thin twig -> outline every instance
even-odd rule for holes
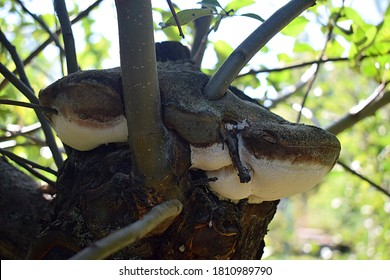
[[[18,146],[24,146],[31,145],[38,146],[42,147],[47,145],[46,141],[43,140],[39,138],[29,135],[38,130],[42,128],[41,122],[37,122],[37,123],[23,127],[22,127],[18,130],[10,130],[6,128],[1,128],[1,130],[5,132],[5,136],[1,136],[0,139],[0,143],[3,148],[10,148]],[[17,137],[20,136],[32,141],[34,143],[30,144],[29,142],[22,143],[14,141],[9,141]]]
[[[240,71],[259,50],[278,32],[290,22],[298,16],[309,7],[314,5],[316,1],[304,0],[291,0],[284,6],[277,11],[241,43],[225,61],[206,85],[203,93],[205,97],[211,100],[219,99],[223,97],[227,89],[231,83],[237,76]]]
[[[12,153],[7,155],[6,155],[5,150],[1,149],[0,148],[0,153],[4,154],[5,155],[12,160],[16,162],[17,164],[25,169],[33,175],[45,182],[51,185],[55,186],[55,182],[49,179],[40,173],[35,170],[30,166],[31,161],[29,161],[20,157],[19,157]]]
[[[30,88],[11,72],[8,69],[5,65],[0,62],[0,72],[5,78],[5,79],[9,81],[32,103],[39,104],[39,99],[35,96],[34,92]]]
[[[9,143],[1,143],[3,149],[11,149],[17,147],[46,147],[47,145],[45,142],[35,138],[24,136],[28,139],[32,140],[33,142],[34,143],[30,142],[18,143],[15,141],[10,141],[9,145],[6,145]]]
[[[14,62],[19,74],[20,79],[32,92],[32,88],[29,82],[26,74],[24,70],[24,65],[17,52],[16,49],[9,41],[6,37],[4,33],[0,30],[0,41],[3,46],[7,49],[11,56]]]
[[[342,0],[342,5],[338,12],[338,14],[334,17],[332,22],[328,24],[329,28],[326,39],[324,45],[318,60],[322,60],[324,58],[327,47],[333,35],[334,26],[335,26],[338,20],[339,19],[344,8],[344,0]],[[314,83],[318,75],[321,65],[320,63],[315,63],[315,71],[313,75],[309,81],[308,84],[306,91],[304,95],[298,115],[297,119],[297,123],[299,123],[302,115],[302,111],[305,106],[306,101],[308,97]]]
[[[33,50],[27,58],[22,61],[25,66],[29,64],[36,57],[52,42],[53,42],[53,39],[54,38],[50,37],[40,45],[34,50]],[[70,21],[72,25],[78,22],[85,17],[88,16],[91,11],[100,4],[103,0],[97,0],[86,9],[78,14],[75,18]],[[8,82],[7,78],[0,83],[0,90],[3,89],[7,84]],[[57,35],[61,34],[61,30],[60,28],[56,30],[55,34]],[[16,69],[11,73],[17,73],[17,69]]]
[[[278,93],[279,97],[276,99],[268,99],[267,101],[271,102],[271,104],[267,106],[266,107],[270,109],[276,107],[276,105],[285,100],[291,96],[306,85],[309,81],[313,74],[312,75],[313,70],[314,69],[310,68],[301,76],[301,79],[294,85],[292,85],[285,87]]]
[[[351,127],[361,120],[367,117],[367,116],[374,115],[377,110],[382,107],[390,103],[390,91],[386,91],[386,83],[381,83],[367,99],[350,109],[348,113],[324,129],[336,135],[347,129]]]
[[[1,136],[0,138],[0,142],[7,141],[13,138],[20,136],[24,136],[30,139],[30,137],[27,137],[27,134],[29,134],[41,129],[41,123],[39,122],[26,126],[19,128],[21,129],[15,130],[10,130],[4,127],[1,128],[1,130],[5,132],[6,136]],[[9,134],[11,135],[7,135],[7,133]]]
[[[39,169],[47,172],[52,174],[56,176],[58,175],[58,172],[48,167],[43,166],[27,159],[21,157],[11,152],[4,149],[0,148],[0,153],[6,156],[17,163],[24,163],[30,165],[31,167]]]
[[[66,57],[67,66],[68,74],[76,72],[79,70],[77,61],[77,57],[72,29],[67,10],[66,5],[64,0],[54,0],[54,7],[61,26],[64,44]]]
[[[8,105],[17,106],[39,110],[42,112],[52,114],[58,114],[58,111],[55,109],[47,107],[42,106],[38,104],[32,103],[28,103],[19,101],[4,99],[0,99],[0,104]]]
[[[172,3],[171,0],[166,0],[173,17],[177,26],[179,31],[179,35],[184,39],[185,37],[184,33],[183,33],[181,25],[176,12]]]
[[[267,68],[256,70],[249,70],[248,72],[238,75],[237,78],[243,77],[249,75],[254,75],[262,73],[280,72],[293,69],[300,68],[313,65],[314,64],[323,64],[329,62],[346,62],[354,60],[354,58],[346,57],[342,57],[336,58],[338,57],[334,58],[322,58],[317,60],[313,60],[286,66],[274,68]],[[381,56],[389,55],[390,51],[388,52],[383,54],[365,55],[360,57],[358,61],[360,62],[364,60],[364,59],[380,57]]]
[[[390,103],[390,91],[386,91],[386,86],[389,82],[384,82],[378,86],[370,96],[363,102],[359,102],[359,104],[355,106],[342,118],[326,128],[324,129],[336,135],[349,128],[356,124],[356,123],[370,115],[373,115],[380,108]],[[368,178],[360,174],[353,170],[346,164],[339,160],[338,163],[345,169],[351,173],[357,176],[363,180],[369,183],[376,189],[380,191],[386,195],[390,197],[390,192],[378,185]]]
[[[212,21],[212,16],[206,16],[199,18],[194,21],[195,31],[194,40],[191,49],[191,57],[195,64],[200,67],[200,66],[202,62],[208,39],[208,36],[212,29],[210,29],[211,19]]]
[[[296,122],[299,123],[301,118],[302,112],[302,111],[304,108],[306,101],[314,83],[319,72],[320,68],[320,64],[315,64],[315,69],[313,74],[309,80],[307,84],[307,88],[302,101],[301,104],[300,111],[299,109],[297,120]],[[321,56],[323,56],[324,51],[325,53],[325,48],[324,48]]]
[[[373,187],[377,190],[383,193],[387,196],[390,197],[390,192],[383,188],[379,185],[375,183],[371,180],[365,176],[359,173],[352,169],[346,164],[343,162],[339,160],[336,162],[340,165],[346,170],[354,175],[367,182]]]
[[[166,201],[152,208],[151,211],[139,220],[124,228],[117,231],[98,241],[76,254],[70,259],[77,260],[82,260],[103,259],[125,247],[141,239],[146,235],[151,232],[161,224],[168,221],[173,221],[174,218],[179,215],[182,210],[182,204],[179,200],[173,199],[172,200]]]
[[[35,109],[35,112],[39,121],[41,122],[43,132],[44,132],[47,145],[48,145],[52,153],[55,162],[58,168],[62,167],[63,159],[58,147],[50,125],[47,119],[43,115],[40,111]],[[8,80],[21,92],[28,98],[31,103],[39,104],[39,100],[34,94],[34,92],[19,79],[11,72],[0,62],[0,73]]]
[[[238,75],[237,78],[238,78],[250,75],[256,75],[262,73],[280,72],[293,69],[300,68],[308,66],[312,66],[314,64],[322,64],[328,62],[342,62],[349,61],[352,59],[348,57],[342,57],[340,58],[331,58],[315,60],[299,63],[281,67],[273,68],[267,68],[256,70],[249,70],[248,72]]]
[[[20,5],[23,10],[24,11],[30,15],[43,29],[47,32],[50,38],[54,41],[55,45],[59,48],[61,55],[64,55],[65,53],[64,49],[63,49],[59,40],[57,34],[53,33],[44,21],[38,16],[33,13],[29,10],[27,8],[23,3],[22,1],[18,0],[15,1]]]

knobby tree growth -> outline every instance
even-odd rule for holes
[[[184,146],[165,125],[162,119],[160,90],[166,83],[185,88],[186,84],[165,76],[158,71],[151,5],[150,1],[126,1],[117,0],[115,4],[118,18],[121,70],[124,108],[129,131],[128,146],[118,147],[107,146],[88,152],[80,153],[67,146],[61,151],[48,122],[42,115],[50,110],[40,107],[32,85],[28,65],[35,60],[47,63],[39,56],[52,41],[58,47],[62,62],[65,57],[67,74],[84,69],[76,50],[71,25],[84,18],[84,28],[90,32],[91,24],[88,13],[103,1],[97,1],[70,21],[64,1],[54,1],[56,13],[61,27],[52,33],[48,17],[40,17],[29,11],[22,1],[12,2],[9,12],[19,9],[25,17],[29,15],[33,21],[49,38],[37,47],[22,61],[16,35],[13,43],[6,23],[3,19],[0,39],[4,51],[0,68],[4,78],[0,87],[5,94],[1,99],[3,123],[12,124],[22,106],[34,108],[40,125],[20,128],[14,132],[10,126],[2,128],[5,134],[2,138],[1,185],[4,190],[1,221],[4,225],[0,250],[3,258],[84,258],[249,258],[261,258],[268,225],[275,213],[278,201],[252,205],[244,203],[234,204],[210,197],[206,187],[207,181],[203,174],[194,172],[178,183],[177,173]],[[258,51],[279,31],[295,19],[283,32],[297,37],[309,22],[302,12],[314,5],[316,1],[292,0],[265,21],[253,13],[244,15],[262,21],[258,28],[228,56],[226,42],[213,42],[214,47],[221,61],[215,70],[203,70],[212,76],[204,88],[203,95],[211,101],[220,99],[232,83],[241,88],[258,85],[262,73],[268,73],[267,81],[277,93],[276,97],[264,95],[263,102],[270,108],[298,108],[297,120],[308,118],[319,127],[318,116],[337,109],[340,117],[327,117],[326,130],[336,134],[351,130],[360,122],[375,114],[380,116],[373,125],[384,139],[377,145],[383,160],[379,177],[370,180],[369,173],[354,168],[352,150],[339,160],[339,166],[362,182],[367,183],[380,193],[382,204],[388,205],[389,191],[385,184],[378,184],[373,181],[386,182],[386,156],[389,145],[386,122],[390,97],[388,89],[388,66],[389,50],[385,43],[388,38],[389,22],[389,9],[385,10],[383,21],[376,25],[366,24],[356,12],[344,3],[331,9],[326,24],[322,23],[325,43],[318,51],[297,39],[293,50],[305,59],[310,55],[316,59],[294,64],[286,53],[278,59],[288,65],[280,68],[257,68],[241,71]],[[227,7],[223,8],[217,1],[201,1],[202,8],[176,14],[174,9],[169,10],[165,26],[175,25],[185,37],[188,24],[195,30],[191,59],[200,66],[209,35],[233,12]],[[351,108],[345,107],[334,99],[326,106],[311,98],[325,91],[330,95],[339,96],[338,87],[332,88],[332,72],[320,74],[329,63],[344,63],[370,80],[364,88],[374,87],[373,93],[348,94],[357,105]],[[31,141],[38,147],[48,146],[57,168],[43,167],[48,164],[32,149],[28,159],[23,158],[23,145]],[[36,190],[38,184],[9,165],[10,160],[48,184]],[[9,218],[8,212],[28,218],[32,223],[27,225],[19,218]],[[321,20],[321,2],[310,10]],[[343,40],[350,44],[348,56],[341,44]],[[9,208],[10,203],[28,205],[19,209]],[[229,4],[237,10],[242,7],[236,0]],[[17,101],[21,93],[27,98],[30,103]],[[46,197],[57,194],[52,201],[43,199],[40,193],[44,193]],[[85,53],[90,54],[92,43],[88,42]],[[286,87],[287,82],[299,80],[294,86]],[[303,69],[308,66],[304,72],[294,74],[293,69]],[[69,160],[62,163],[65,149]],[[174,27],[166,27],[168,38]],[[337,170],[331,184],[337,184]],[[390,225],[383,224],[383,231],[389,230]],[[98,239],[94,248],[87,247]],[[219,240],[219,245],[213,244],[213,240]],[[8,146],[12,139],[19,140]],[[24,121],[29,120],[23,112]],[[62,33],[62,41],[57,37]]]

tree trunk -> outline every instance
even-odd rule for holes
[[[51,224],[44,234],[43,242],[50,240],[49,244],[39,246],[45,253],[51,247],[51,255],[65,258],[116,230],[125,226],[139,219],[153,207],[163,201],[163,194],[157,193],[153,187],[135,184],[129,174],[131,168],[130,155],[127,145],[118,146],[113,143],[87,152],[74,152],[66,162],[57,182],[57,196],[53,202],[54,214]],[[248,204],[244,201],[237,204],[220,200],[208,190],[206,183],[207,179],[202,171],[189,171],[187,178],[182,178],[177,182],[184,191],[183,212],[169,228],[162,232],[155,232],[146,238],[118,252],[109,258],[116,259],[261,259],[264,245],[263,239],[267,231],[267,226],[275,213],[278,201],[259,204]],[[74,252],[59,251],[60,248],[66,248]],[[34,256],[40,256],[35,251]]]
[[[0,157],[0,250],[0,259],[23,259],[27,256],[29,249],[37,236],[42,229],[41,225],[45,222],[49,221],[50,216],[49,201],[45,200],[42,195],[38,190],[38,184],[30,177],[18,170],[7,162],[4,158]]]

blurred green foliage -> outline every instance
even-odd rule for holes
[[[370,0],[359,4],[376,6],[375,23],[356,6],[342,6],[342,1],[321,1],[295,20],[281,32],[280,38],[288,38],[292,44],[292,51],[288,50],[275,54],[272,48],[263,48],[259,53],[262,59],[254,59],[243,73],[252,69],[253,74],[243,75],[234,80],[234,85],[244,90],[254,92],[261,103],[268,104],[280,98],[283,90],[298,83],[308,73],[309,65],[283,70],[283,67],[321,59],[330,61],[319,65],[319,69],[305,103],[301,121],[325,127],[335,122],[353,107],[369,97],[380,83],[390,81],[390,2]],[[336,165],[334,169],[319,186],[306,193],[282,200],[278,211],[270,225],[270,230],[266,240],[265,259],[390,259],[390,198],[373,188],[365,181]],[[390,191],[390,109],[388,105],[337,135],[342,143],[341,160],[357,172],[363,174],[386,190]],[[18,155],[55,169],[52,159],[46,153],[43,133],[39,130],[20,136],[13,136],[17,131],[38,122],[32,110],[20,107],[0,105],[0,145]],[[17,51],[23,60],[49,36],[15,1],[0,0],[0,27]],[[105,60],[109,58],[111,42],[102,31],[96,28],[96,24],[107,19],[88,16],[74,26],[77,42],[78,61],[81,69],[101,68]],[[57,47],[52,43],[24,68],[36,93],[65,72],[62,58]],[[253,11],[249,9],[256,1],[222,1],[213,8],[218,11],[211,22],[212,33],[219,31],[217,27],[227,19],[241,22],[237,14],[255,13],[262,17],[261,11]],[[308,87],[302,86],[273,107],[273,111],[292,121],[296,120]],[[215,55],[216,62],[213,66],[202,69],[209,74],[213,74],[234,49],[227,38],[208,41],[208,50]],[[179,40],[177,27],[171,27],[161,30],[158,23],[168,21],[171,16],[167,5],[153,8],[159,18],[155,19],[156,34],[162,34],[166,40]],[[25,97],[9,84],[0,90],[0,98],[26,101]],[[53,32],[59,27],[53,9],[38,14]],[[186,37],[182,42],[191,45],[195,32],[193,21],[182,27]],[[0,59],[11,71],[15,67],[8,52],[0,44]],[[68,1],[71,18],[82,11],[80,1]],[[276,70],[268,72],[267,56],[275,56],[277,61],[274,66]],[[231,10],[235,11],[221,18],[221,12]],[[181,10],[179,1],[174,1],[177,11]],[[28,8],[35,1],[25,1]],[[202,1],[209,5],[218,1]],[[199,8],[195,0],[192,8]],[[331,60],[343,57],[339,62]],[[388,84],[386,94],[390,94]]]

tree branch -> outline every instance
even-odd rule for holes
[[[302,112],[309,94],[315,81],[320,69],[320,64],[315,64],[315,67],[313,75],[312,75],[308,81],[307,86],[307,88],[303,98],[296,122],[299,123],[301,118]],[[322,57],[325,50],[325,47],[321,56]]]
[[[6,128],[2,128],[0,129],[6,133],[4,134],[9,134],[11,135],[1,136],[0,138],[0,142],[7,141],[16,137],[20,136],[24,136],[29,139],[31,139],[31,137],[27,136],[29,134],[41,129],[41,123],[39,122],[26,126],[22,127],[19,128],[21,129],[14,130],[10,130]]]
[[[386,91],[386,83],[383,83],[378,86],[370,96],[365,101],[361,102],[357,105],[350,109],[350,111],[338,120],[324,129],[336,135],[349,128],[356,124],[356,123],[370,115],[373,115],[380,108],[390,103],[390,91]]]
[[[351,127],[361,120],[371,115],[375,114],[376,111],[382,107],[390,103],[390,91],[386,91],[386,85],[390,82],[384,82],[378,86],[370,96],[369,98],[355,106],[350,110],[350,112],[334,123],[326,128],[324,129],[336,135],[347,129]],[[390,197],[390,192],[378,185],[368,178],[358,173],[352,169],[346,164],[339,160],[337,163],[352,174],[357,176],[363,180],[367,182],[373,187],[386,195]]]
[[[15,1],[20,5],[23,10],[24,11],[30,15],[43,29],[47,32],[50,38],[54,41],[55,45],[59,48],[61,55],[64,55],[65,53],[65,52],[61,45],[57,35],[56,33],[52,33],[50,29],[44,21],[38,16],[34,14],[30,11],[27,8],[23,3],[22,1],[18,0]]]
[[[346,164],[343,162],[339,160],[336,162],[340,165],[346,170],[352,174],[367,182],[368,183],[377,190],[383,193],[387,196],[390,197],[390,192],[378,185],[368,178],[352,169]]]
[[[39,104],[39,100],[35,95],[31,88],[29,87],[11,72],[9,71],[5,65],[0,62],[0,72],[5,78],[7,80],[13,84],[31,103]]]
[[[57,110],[52,108],[42,106],[38,104],[22,102],[20,101],[10,100],[4,99],[0,99],[0,104],[16,106],[20,106],[22,107],[40,110],[40,111],[53,114],[58,114]]]
[[[45,182],[53,186],[55,186],[55,182],[49,179],[40,173],[35,170],[34,169],[34,168],[38,168],[49,172],[53,174],[56,172],[54,171],[50,172],[47,168],[39,165],[33,162],[26,159],[20,157],[14,154],[13,153],[0,148],[0,153],[6,156],[12,160],[25,169],[33,175]]]
[[[254,75],[262,73],[280,72],[293,69],[300,68],[313,65],[314,64],[322,64],[328,62],[343,62],[351,60],[350,58],[346,57],[343,57],[339,58],[331,58],[315,60],[294,64],[282,67],[272,68],[268,68],[257,70],[249,70],[248,72],[241,74],[237,76],[238,78],[243,77],[249,75]]]
[[[30,54],[27,58],[23,60],[23,64],[26,66],[27,65],[37,56],[52,42],[53,42],[53,38],[49,37],[48,39],[39,46],[33,51]],[[71,24],[74,24],[78,22],[83,18],[89,15],[89,13],[103,1],[104,0],[97,0],[86,9],[78,14],[72,21],[71,19]],[[4,88],[7,84],[8,82],[7,78],[0,83],[0,90]],[[62,32],[60,28],[56,30],[55,34],[58,35]],[[13,73],[17,73],[17,69],[16,68],[13,72]]]
[[[51,169],[51,168],[43,166],[37,163],[21,157],[11,152],[4,149],[0,148],[0,153],[6,156],[19,164],[20,162],[23,163],[30,165],[32,168],[36,168],[47,172],[52,174],[56,176],[58,175],[58,172]]]
[[[332,37],[334,27],[340,17],[342,12],[344,9],[344,0],[343,0],[341,8],[339,10],[338,14],[334,17],[333,18],[332,22],[328,24],[329,28],[324,46],[319,57],[319,60],[322,60],[324,58],[325,54],[328,44]],[[297,118],[297,122],[300,122],[301,114],[302,116],[302,111],[305,106],[306,101],[308,97],[314,83],[317,77],[320,70],[321,64],[319,63],[315,63],[315,71],[308,83],[308,86],[304,95],[304,97],[301,104],[301,108],[299,111],[298,117]]]
[[[71,258],[74,260],[84,260],[103,259],[125,247],[141,239],[164,222],[171,221],[177,216],[179,215],[182,210],[182,203],[178,200],[174,199],[162,203],[152,208],[152,210],[141,219],[126,227],[115,232],[86,248]]]
[[[285,100],[291,96],[306,85],[310,81],[312,76],[314,75],[315,69],[311,68],[307,69],[300,79],[295,85],[291,85],[283,88],[278,94],[279,96],[278,98],[273,100],[271,99],[267,99],[268,102],[271,102],[271,104],[267,106],[266,104],[266,107],[270,109],[276,107],[276,105]]]
[[[20,79],[32,92],[32,88],[30,84],[26,74],[24,70],[24,66],[23,63],[18,54],[15,47],[12,45],[6,37],[4,33],[0,30],[0,41],[3,46],[7,49],[11,56],[14,62],[19,74]]]
[[[41,123],[43,132],[44,132],[47,145],[48,145],[52,153],[55,163],[59,169],[62,165],[63,161],[62,156],[60,152],[54,137],[50,124],[40,111],[41,110],[34,109],[38,119]],[[33,91],[20,80],[1,63],[0,64],[0,73],[16,87],[23,94],[28,98],[30,102],[35,104],[39,104],[39,100],[35,95]]]
[[[171,0],[167,0],[167,3],[174,19],[176,23],[176,25],[179,31],[179,35],[184,39],[185,37],[184,33],[183,33],[181,25],[179,19],[172,3]]]
[[[316,1],[310,0],[292,0],[277,11],[250,35],[241,43],[225,61],[206,85],[204,89],[204,93],[205,97],[211,100],[214,100],[222,98],[230,84],[237,76],[241,70],[249,61],[274,35],[305,10],[316,3]]]
[[[155,50],[151,0],[136,0],[132,1],[120,0],[115,1],[117,10],[120,48],[120,55],[124,103],[128,127],[129,138],[128,138],[130,149],[132,152],[134,167],[137,175],[143,175],[147,182],[153,178],[158,180],[166,176],[170,168],[169,164],[168,147],[168,133],[162,122],[161,111],[161,105],[157,74],[157,66]]]
[[[61,25],[62,32],[66,57],[68,74],[76,72],[79,70],[78,65],[74,39],[72,29],[67,10],[66,5],[64,0],[54,0],[54,7]]]
[[[211,24],[212,16],[205,16],[200,18],[199,18],[194,21],[195,28],[195,32],[194,39],[191,50],[191,55],[192,59],[196,65],[200,67],[207,44],[210,25]]]
[[[236,77],[238,78],[249,75],[254,75],[262,73],[280,72],[293,69],[300,68],[313,65],[314,64],[323,64],[327,62],[346,62],[354,60],[354,58],[345,57],[341,57],[337,58],[322,58],[317,60],[313,60],[305,62],[290,65],[282,67],[268,69],[268,68],[257,70],[250,70],[246,73],[241,74]],[[390,52],[383,54],[370,55],[366,55],[359,58],[359,62],[363,61],[365,59],[370,58],[374,58],[379,56],[386,55],[390,54]]]

